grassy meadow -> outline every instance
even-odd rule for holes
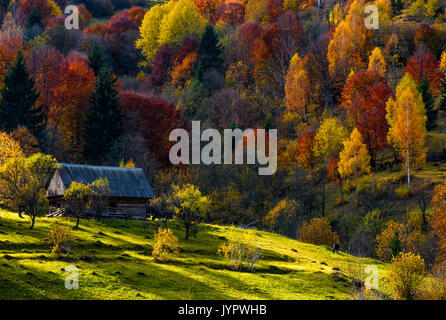
[[[177,221],[170,221],[169,226],[179,238],[180,255],[167,264],[155,263],[151,255],[154,235],[161,222],[155,221],[146,222],[127,220],[81,220],[80,230],[72,230],[77,242],[73,253],[69,258],[53,256],[45,240],[55,221],[72,226],[73,222],[65,218],[38,218],[35,230],[28,230],[28,221],[8,212],[0,212],[0,299],[207,299],[350,299],[353,288],[352,276],[364,277],[362,270],[367,265],[374,264],[380,269],[380,284],[384,292],[387,265],[368,258],[360,259],[343,253],[333,254],[329,248],[302,243],[282,236],[260,231],[239,229],[232,227],[200,225],[198,235],[185,242],[183,228]],[[229,263],[217,254],[218,248],[227,239],[237,239],[257,247],[261,250],[262,257],[254,273],[232,271]],[[67,274],[64,269],[75,264],[79,270],[79,290],[67,290],[64,284]]]

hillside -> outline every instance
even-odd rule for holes
[[[44,240],[55,221],[72,225],[68,220],[55,218],[38,218],[35,230],[28,230],[28,221],[12,213],[0,212],[0,299],[349,299],[353,288],[351,277],[371,263],[380,269],[380,287],[385,292],[386,265],[371,259],[359,259],[343,253],[332,254],[329,248],[302,243],[285,237],[265,232],[201,224],[197,237],[184,242],[183,229],[174,221],[169,221],[169,226],[179,238],[180,254],[174,261],[166,264],[154,263],[151,254],[155,229],[160,225],[157,221],[144,224],[140,221],[108,220],[100,221],[82,220],[80,230],[73,232],[78,242],[70,259],[55,259]],[[228,238],[242,239],[261,249],[262,258],[255,273],[237,272],[230,270],[228,262],[217,255],[218,246]],[[67,275],[63,269],[71,264],[79,267],[79,290],[66,290],[63,281]]]

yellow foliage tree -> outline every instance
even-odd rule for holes
[[[439,65],[439,69],[444,72],[446,71],[446,51],[443,51],[441,55],[441,57]]]
[[[338,155],[342,149],[343,143],[347,137],[348,133],[338,118],[328,118],[323,121],[316,135],[314,144],[313,151],[316,157],[323,161],[327,161],[334,157]]]
[[[418,286],[424,277],[426,270],[425,262],[421,257],[412,253],[401,253],[392,260],[389,277],[389,282],[392,295],[396,299],[411,300],[414,295]]]
[[[17,157],[24,158],[24,154],[20,146],[19,142],[18,142],[11,137],[11,136],[4,132],[0,132],[0,166],[1,166],[9,160],[9,159]]]
[[[305,67],[306,62],[306,58],[301,59],[297,53],[296,53],[291,60],[290,66],[286,78],[285,88],[286,98],[286,106],[288,110],[292,111],[296,111],[299,115],[303,122],[307,122],[308,107],[310,103],[310,88],[309,77]]]
[[[410,188],[410,167],[419,167],[425,163],[426,157],[425,139],[426,135],[426,119],[424,103],[418,90],[414,87],[414,83],[411,78],[406,76],[402,80],[400,84],[397,88],[396,99],[389,99],[387,106],[387,113],[386,117],[390,126],[388,139],[393,145],[395,149],[404,163],[404,169],[408,180],[408,188]]]
[[[324,245],[331,246],[335,243],[339,243],[339,237],[337,233],[333,231],[327,219],[325,218],[313,218],[309,223],[305,222],[299,229],[299,240],[303,242],[310,243],[317,245]]]
[[[329,64],[329,72],[335,82],[343,82],[345,78],[351,71],[351,67],[349,64],[349,60],[352,55],[354,50],[353,41],[353,34],[351,30],[345,21],[341,21],[338,25],[335,30],[333,37],[329,44],[328,50],[327,57]]]
[[[329,44],[327,56],[329,64],[329,71],[337,86],[342,85],[352,68],[355,71],[362,68],[364,55],[367,52],[370,35],[364,24],[364,14],[363,10],[364,4],[362,0],[356,0],[351,3],[347,16],[344,21],[340,22],[336,28],[332,39]]]
[[[344,150],[340,154],[340,160],[338,166],[338,171],[342,178],[349,178],[353,176],[355,180],[356,189],[356,193],[358,193],[358,177],[365,174],[369,174],[371,170],[370,165],[370,156],[364,143],[362,137],[356,127],[352,132],[349,139],[344,142]]]
[[[160,32],[158,41],[160,45],[165,44],[178,44],[187,37],[194,37],[200,35],[203,31],[206,24],[205,20],[198,11],[194,2],[190,0],[178,0],[173,7],[163,18],[161,22]]]
[[[394,255],[398,253],[392,246],[392,245],[395,240],[399,241],[401,251],[405,245],[407,235],[406,228],[403,224],[398,223],[392,220],[388,223],[386,228],[376,237],[376,245],[375,252],[378,258],[383,261],[389,261]]]
[[[375,48],[372,52],[369,59],[369,63],[368,70],[371,71],[375,71],[381,75],[381,76],[385,77],[386,71],[386,63],[382,53],[382,51],[379,47],[375,47]]]
[[[142,53],[146,58],[149,63],[152,59],[160,45],[159,40],[160,33],[161,27],[161,23],[165,15],[172,9],[175,4],[174,0],[167,3],[153,6],[150,10],[147,11],[144,17],[139,31],[140,33],[140,38],[136,40],[136,47],[142,51]]]

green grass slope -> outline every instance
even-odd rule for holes
[[[78,240],[73,255],[70,259],[61,259],[54,256],[44,240],[55,221],[72,226],[73,222],[60,218],[38,218],[35,230],[28,230],[28,220],[18,218],[16,214],[0,212],[0,299],[349,299],[352,288],[351,277],[359,275],[366,265],[376,265],[379,269],[381,287],[385,287],[386,265],[371,259],[359,259],[343,253],[333,255],[329,248],[302,243],[285,237],[265,232],[201,224],[198,236],[187,241],[183,240],[184,233],[180,224],[174,221],[169,222],[169,226],[179,238],[180,255],[171,262],[164,264],[155,263],[151,255],[155,230],[160,224],[156,222],[149,222],[145,225],[140,221],[106,220],[100,221],[82,220],[80,230],[72,232]],[[254,273],[232,271],[228,262],[217,254],[218,247],[229,238],[247,241],[261,249],[262,259]],[[70,264],[79,267],[79,290],[66,290],[64,283],[67,275],[64,271]]]

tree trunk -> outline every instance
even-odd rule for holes
[[[186,230],[185,236],[185,240],[188,240],[189,239],[189,235],[190,225],[192,225],[188,222],[186,223],[185,224],[185,232]]]
[[[322,187],[321,199],[322,205],[321,212],[322,210],[322,215],[324,218],[325,214],[325,182],[324,180]]]
[[[78,215],[77,220],[77,222],[75,227],[73,228],[77,230],[78,228],[79,230],[79,226],[80,218]]]
[[[34,214],[31,218],[31,224],[29,229],[32,230],[33,230],[35,224],[35,220],[36,216]]]

